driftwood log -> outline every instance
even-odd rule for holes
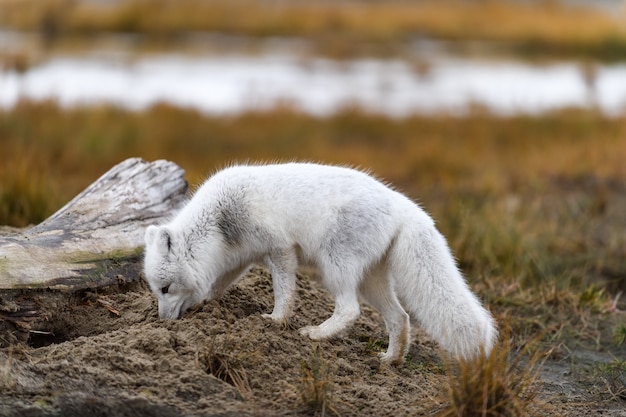
[[[41,327],[42,312],[51,315],[50,305],[58,304],[59,294],[68,294],[138,281],[140,277],[144,230],[147,226],[162,221],[182,206],[186,198],[187,186],[183,170],[174,163],[162,160],[149,163],[134,157],[115,166],[53,215],[38,225],[25,229],[0,232],[0,346],[8,344],[14,337],[6,332],[33,331]]]

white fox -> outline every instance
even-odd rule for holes
[[[296,271],[299,264],[313,265],[319,269],[323,284],[335,297],[335,307],[332,316],[318,326],[303,327],[299,332],[313,339],[329,338],[343,331],[357,319],[360,313],[359,296],[382,313],[389,336],[388,351],[380,356],[385,362],[402,363],[410,344],[410,317],[419,323],[432,338],[455,357],[468,360],[490,352],[498,335],[493,318],[471,291],[460,273],[444,238],[437,230],[429,215],[408,198],[361,171],[348,168],[307,163],[290,163],[258,166],[239,165],[225,169],[210,177],[198,190],[186,206],[167,225],[147,227],[145,238],[145,277],[158,299],[159,317],[176,319],[189,308],[209,299],[217,298],[254,263],[264,262],[271,272],[275,302],[272,313],[262,315],[277,322],[285,322],[291,314],[296,291]]]

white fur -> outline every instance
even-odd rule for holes
[[[145,275],[151,288],[158,298],[160,318],[176,319],[189,308],[207,299],[216,298],[254,263],[264,262],[272,274],[275,302],[273,313],[263,315],[277,322],[287,321],[292,311],[296,289],[296,270],[299,264],[310,264],[319,268],[323,284],[335,296],[335,309],[331,317],[318,326],[305,327],[299,331],[315,340],[331,337],[346,329],[360,314],[358,295],[381,312],[390,336],[388,351],[381,357],[388,362],[401,363],[409,347],[410,335],[409,315],[423,327],[429,335],[454,356],[464,359],[474,358],[482,351],[487,354],[493,347],[497,334],[493,319],[469,288],[457,267],[444,238],[437,230],[432,219],[417,204],[363,172],[347,168],[304,163],[292,163],[258,166],[233,166],[217,173],[205,182],[186,206],[170,223],[162,226],[151,226],[146,230]]]

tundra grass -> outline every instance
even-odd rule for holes
[[[251,390],[248,377],[244,363],[246,358],[244,354],[234,355],[231,353],[224,353],[216,351],[214,346],[210,345],[206,350],[200,360],[205,366],[206,372],[236,388],[240,395],[243,397],[249,394]]]
[[[301,382],[299,388],[300,397],[304,407],[322,416],[329,414],[338,415],[338,413],[333,406],[334,401],[333,394],[333,369],[332,358],[326,358],[319,345],[314,347],[313,351],[308,359],[301,363]]]
[[[447,396],[444,400],[445,406],[437,416],[442,417],[511,417],[537,415],[536,410],[537,406],[535,398],[538,394],[536,384],[543,353],[539,350],[530,351],[535,348],[530,340],[525,348],[516,352],[510,339],[510,329],[505,328],[500,335],[500,340],[494,349],[486,356],[482,356],[471,362],[461,362],[450,364],[447,371],[448,386]]]
[[[396,119],[349,109],[329,117],[314,117],[285,108],[226,117],[208,116],[195,111],[160,104],[142,112],[129,112],[113,107],[96,107],[66,110],[52,102],[22,102],[10,110],[0,110],[0,137],[3,149],[0,176],[3,185],[12,184],[13,193],[37,196],[38,191],[46,191],[45,195],[60,194],[64,202],[117,162],[130,156],[140,156],[147,159],[168,158],[184,167],[191,182],[196,183],[213,170],[231,161],[255,160],[300,159],[363,166],[408,191],[418,191],[418,195],[435,191],[442,193],[454,190],[456,200],[465,194],[467,203],[479,205],[484,193],[506,197],[489,206],[493,209],[510,210],[527,207],[521,192],[544,193],[556,188],[571,193],[581,192],[580,201],[572,202],[569,214],[587,210],[592,213],[605,211],[612,190],[619,187],[626,174],[623,156],[626,151],[626,118],[606,118],[594,112],[567,111],[539,116],[496,117],[479,111],[467,117],[437,116],[418,116]]]
[[[137,0],[118,2],[91,2],[64,0],[0,0],[0,24],[13,29],[38,31],[48,43],[64,37],[88,37],[101,33],[129,33],[142,34],[161,41],[175,41],[188,32],[215,32],[265,38],[274,37],[300,37],[312,40],[317,47],[317,52],[336,56],[349,55],[360,49],[370,52],[378,50],[393,52],[397,43],[419,38],[453,40],[476,40],[494,42],[516,52],[551,57],[567,55],[617,60],[626,57],[626,29],[622,24],[625,11],[616,9],[612,14],[598,9],[567,6],[551,1],[526,2],[506,1],[392,1],[380,2],[282,1],[269,3],[249,0],[223,1],[159,0],[156,7],[154,0]]]

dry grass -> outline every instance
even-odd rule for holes
[[[205,31],[241,34],[258,37],[281,36],[299,36],[315,40],[322,51],[334,55],[350,54],[358,44],[373,44],[386,45],[381,49],[394,51],[394,43],[420,37],[460,40],[468,39],[504,42],[525,53],[540,53],[552,56],[567,54],[597,56],[608,59],[620,59],[626,49],[626,30],[619,19],[597,10],[559,6],[557,2],[445,1],[334,2],[326,1],[307,2],[303,1],[260,2],[249,0],[225,1],[175,0],[139,0],[117,2],[76,2],[69,0],[0,0],[0,23],[6,26],[26,30],[38,30],[46,39],[53,40],[63,36],[88,36],[103,32],[132,32],[145,34],[163,39],[172,39],[190,31]]]
[[[325,357],[321,350],[320,346],[316,344],[308,360],[302,362],[301,367],[301,383],[299,389],[301,399],[305,407],[309,410],[323,416],[329,413],[336,415],[338,414],[333,405],[335,400],[333,398],[333,385],[332,364],[331,359]]]
[[[244,353],[233,353],[233,347],[229,344],[221,348],[217,348],[214,341],[204,351],[198,359],[204,365],[206,372],[236,388],[240,395],[245,398],[251,391],[248,375],[246,369],[246,361],[249,355]]]
[[[52,213],[62,203],[55,198],[54,184],[41,172],[33,171],[31,163],[28,159],[15,160],[11,159],[3,161],[3,166],[0,172],[0,224],[23,226],[27,224],[40,222]]]
[[[448,366],[447,377],[448,381],[447,406],[439,413],[439,417],[514,417],[531,415],[536,406],[534,402],[537,392],[535,385],[541,361],[545,356],[529,342],[523,350],[514,351],[509,329],[501,334],[501,340],[488,356],[482,356],[473,362],[461,362]]]
[[[626,177],[626,169],[621,156],[626,153],[626,125],[623,119],[610,119],[591,112],[564,112],[537,117],[523,116],[500,118],[480,113],[460,118],[445,116],[415,116],[400,120],[348,110],[327,118],[317,118],[286,109],[227,117],[206,116],[195,111],[160,105],[138,113],[107,107],[64,110],[52,102],[36,103],[22,102],[14,109],[0,111],[0,135],[3,139],[3,162],[0,173],[4,178],[27,169],[32,179],[42,175],[54,184],[51,188],[66,200],[118,161],[131,156],[141,156],[147,159],[168,158],[184,166],[192,183],[196,183],[213,170],[233,160],[303,159],[364,166],[418,197],[436,191],[442,192],[495,194],[503,197],[486,208],[502,215],[526,208],[521,191],[546,192],[551,186],[573,192],[578,189],[587,192],[590,199],[575,210],[602,211],[603,198]]]

